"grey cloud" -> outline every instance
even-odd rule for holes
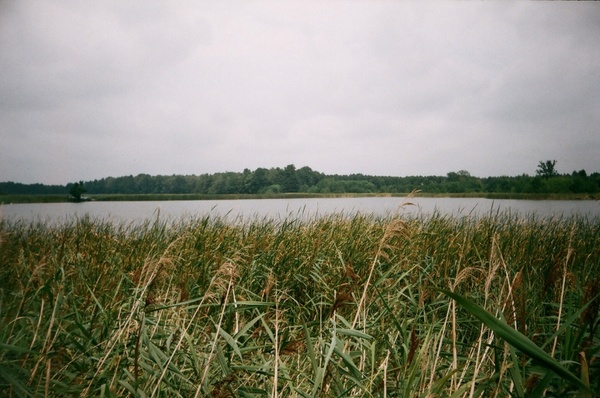
[[[533,173],[538,160],[556,157],[560,171],[597,169],[600,75],[600,8],[594,4],[552,3],[291,2],[258,1],[200,3],[126,2],[20,1],[0,5],[0,180],[65,183],[72,180],[131,174],[186,174],[294,164],[332,173],[361,173],[392,175],[439,174],[464,168],[476,175]]]

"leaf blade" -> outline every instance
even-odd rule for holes
[[[579,388],[582,391],[591,392],[589,387],[579,378],[559,363],[546,352],[524,335],[503,322],[481,307],[462,296],[450,291],[442,289],[436,289],[440,292],[453,299],[470,313],[477,318],[502,339],[539,363]]]

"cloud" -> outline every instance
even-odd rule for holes
[[[533,173],[539,159],[557,159],[559,171],[596,170],[600,143],[597,132],[600,102],[600,9],[591,3],[547,3],[291,2],[257,1],[171,4],[155,1],[118,2],[24,1],[1,4],[0,14],[0,180],[55,183],[132,174],[196,174],[293,164],[329,173],[357,173],[391,175],[440,174],[467,168],[474,176]]]

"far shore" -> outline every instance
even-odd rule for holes
[[[416,193],[295,193],[267,194],[217,194],[213,195],[207,194],[109,194],[87,195],[84,202],[95,201],[162,201],[185,200],[234,200],[257,199],[336,198],[383,197],[405,197],[409,196],[418,197],[463,198],[477,198],[523,200],[600,200],[600,194],[562,194],[542,193],[538,194],[526,193],[490,193],[482,192],[460,193],[432,193],[418,192]],[[54,203],[73,202],[73,198],[68,195],[26,195],[0,194],[0,204],[35,203]]]

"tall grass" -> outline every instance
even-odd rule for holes
[[[0,396],[13,396],[316,397],[577,396],[600,391],[600,298],[600,222],[581,218],[539,219],[496,214],[481,218],[440,216],[416,217],[335,214],[308,220],[239,219],[231,222],[215,216],[176,222],[153,221],[140,225],[120,225],[84,218],[57,225],[0,222]]]

